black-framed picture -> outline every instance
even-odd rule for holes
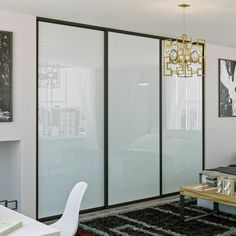
[[[0,31],[0,122],[8,122],[12,121],[12,32],[2,31]]]
[[[219,116],[222,117],[236,117],[236,73],[235,69],[236,65],[236,61],[232,60],[224,59],[219,59]]]

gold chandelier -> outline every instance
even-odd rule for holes
[[[192,40],[192,38],[187,36],[186,32],[186,28],[185,9],[191,5],[186,4],[182,4],[177,6],[181,7],[183,10],[183,31],[182,36],[178,37],[175,39],[169,39],[165,40],[164,45],[164,76],[171,76],[176,75],[179,77],[192,77],[194,74],[198,76],[204,76],[205,50],[205,40],[198,39],[195,41]]]

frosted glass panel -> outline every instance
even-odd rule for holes
[[[39,142],[39,218],[61,214],[71,189],[79,181],[84,181],[88,183],[88,188],[82,203],[82,209],[102,206],[104,203],[104,181],[103,168],[104,164],[103,137],[104,122],[103,113],[103,85],[103,32],[61,25],[45,23],[39,23],[39,67],[38,94],[39,118],[38,122]]]
[[[109,204],[115,204],[159,195],[159,40],[115,33],[109,33]]]
[[[163,193],[169,193],[179,191],[181,186],[185,185],[198,183],[199,177],[199,173],[202,169],[202,78],[194,76],[193,78],[178,78],[175,76],[163,78],[163,87],[163,111],[162,113],[163,117],[162,121],[163,127],[163,147],[162,152],[163,174]]]

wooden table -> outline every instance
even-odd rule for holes
[[[181,219],[185,221],[188,221],[206,216],[220,212],[219,211],[219,203],[232,206],[236,206],[236,194],[230,195],[223,194],[219,193],[217,193],[217,188],[215,187],[211,187],[205,184],[196,184],[198,185],[194,185],[181,187],[180,192],[180,199],[181,215]],[[196,198],[213,202],[214,206],[214,208],[213,212],[202,215],[195,217],[185,219],[184,214],[185,196],[190,196],[188,197]]]
[[[21,221],[23,222],[23,226],[18,229],[17,229],[11,233],[7,234],[7,236],[60,236],[60,232],[57,230],[49,226],[39,222],[35,220],[10,209],[3,206],[0,206],[0,219],[8,221]]]

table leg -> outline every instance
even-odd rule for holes
[[[202,184],[202,173],[199,173],[199,183]]]
[[[204,217],[209,216],[215,214],[219,212],[219,204],[217,202],[213,202],[214,206],[213,212],[212,210],[211,212],[201,215],[200,215],[193,217],[185,219],[184,218],[184,213],[182,213],[183,209],[184,211],[184,206],[181,207],[182,211],[181,210],[181,221],[183,218],[183,221],[187,222],[198,219]]]
[[[180,217],[183,222],[185,218],[184,215],[184,204],[185,196],[184,195],[180,195]]]
[[[219,204],[216,202],[212,203],[214,204],[214,212],[217,213],[219,212]]]

